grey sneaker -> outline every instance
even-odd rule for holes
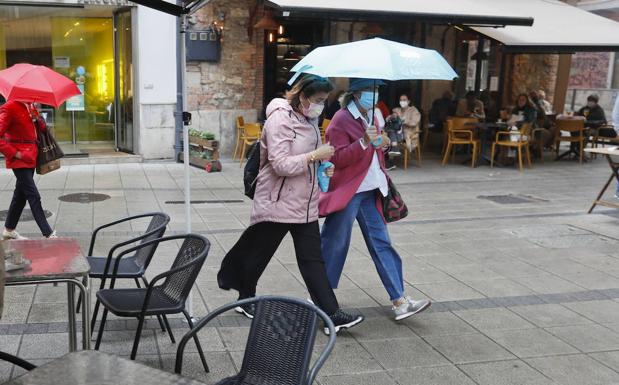
[[[24,240],[28,239],[28,238],[21,236],[16,230],[8,231],[5,229],[4,229],[2,234],[2,238],[5,240],[11,239],[14,240]]]
[[[431,306],[431,301],[426,299],[415,301],[410,297],[406,297],[406,302],[398,306],[393,306],[395,316],[395,320],[399,321],[421,312],[425,310]]]

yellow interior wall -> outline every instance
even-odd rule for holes
[[[5,39],[4,28],[2,24],[0,24],[0,69],[2,69],[6,68],[6,46]]]

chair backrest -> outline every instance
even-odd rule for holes
[[[153,213],[151,220],[144,234],[152,232],[152,234],[144,238],[140,242],[140,244],[162,237],[166,231],[167,225],[170,221],[170,217],[164,213]],[[157,248],[158,243],[154,243],[137,250],[135,255],[136,261],[143,269],[147,268]]]
[[[241,129],[245,125],[244,120],[245,119],[241,116],[238,116],[236,120],[237,129]]]
[[[249,138],[253,138],[255,139],[260,138],[261,134],[261,127],[259,123],[249,123],[244,125],[244,133],[245,137]]]
[[[473,128],[472,124],[479,123],[479,119],[475,118],[467,117],[452,117],[448,119],[452,121],[451,129],[454,130],[461,130],[466,129],[470,130]]]
[[[523,123],[519,130],[523,136],[527,136],[531,135],[532,125],[531,123]]]
[[[240,374],[246,383],[274,384],[285,385],[295,385],[304,383],[310,363],[316,332],[318,318],[316,313],[308,308],[302,307],[293,303],[282,301],[262,301],[257,304],[254,319],[251,326]]]
[[[199,273],[206,259],[210,247],[210,243],[205,237],[195,234],[189,234],[182,237],[184,240],[170,269],[171,271],[177,268],[181,269],[168,276],[157,289],[176,304],[184,304]]]
[[[585,121],[582,119],[556,119],[556,130],[560,135],[560,131],[573,132],[578,132],[584,130],[584,125]]]

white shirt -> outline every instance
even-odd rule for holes
[[[357,193],[365,192],[379,189],[383,196],[388,196],[388,185],[386,176],[380,167],[380,164],[376,153],[374,150],[372,161],[367,174],[356,192]],[[358,109],[355,103],[351,102],[347,107],[349,111],[355,119],[361,118],[366,127],[368,123]],[[361,138],[360,143],[363,148],[368,149]],[[370,121],[372,121],[372,116],[370,116]],[[376,114],[378,119],[380,117]]]

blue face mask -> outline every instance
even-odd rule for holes
[[[359,99],[359,103],[362,108],[366,110],[370,110],[373,106],[373,103],[376,103],[378,100],[378,93],[373,92],[369,91],[363,91]]]

